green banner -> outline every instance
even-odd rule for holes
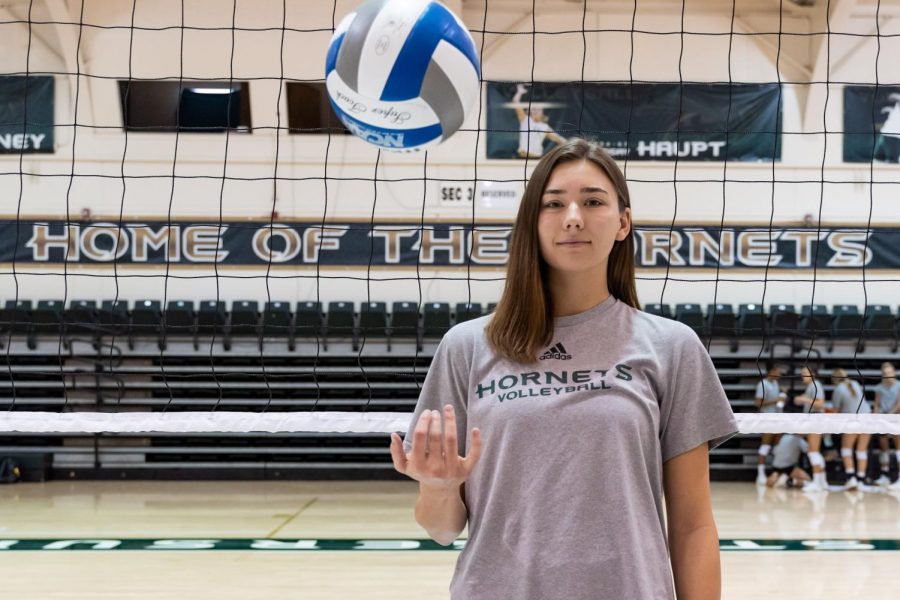
[[[894,86],[847,86],[844,90],[844,129],[843,158],[845,162],[858,162],[896,163],[900,162],[900,87]]]
[[[0,76],[0,154],[54,153],[54,80],[52,76]]]
[[[536,82],[531,84],[490,82],[487,89],[487,158],[511,158],[538,157],[564,139],[577,136],[597,140],[617,159],[675,161],[778,161],[781,157],[782,101],[779,84],[615,83],[581,82]]]

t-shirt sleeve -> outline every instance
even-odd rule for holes
[[[467,393],[469,374],[470,351],[466,346],[464,337],[452,329],[444,337],[438,345],[419,394],[418,400],[404,439],[404,448],[407,453],[411,452],[414,431],[421,414],[426,410],[437,410],[443,414],[443,405],[453,404],[456,416],[459,454],[464,457],[466,448],[467,420]]]
[[[757,385],[755,394],[755,398],[758,399],[765,399],[764,388],[763,382],[761,380]]]
[[[663,463],[706,442],[712,449],[738,432],[736,420],[709,354],[694,332],[685,328],[681,334],[682,339],[673,340],[671,358],[667,369],[660,369],[664,375],[660,411],[660,438]]]

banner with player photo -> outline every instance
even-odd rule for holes
[[[843,161],[848,162],[861,162],[896,163],[900,162],[900,87],[894,86],[846,86],[844,90],[844,114]]]
[[[54,152],[54,80],[52,76],[0,76],[0,154],[11,154],[50,153]]]
[[[487,88],[487,158],[515,158],[538,157],[568,137],[584,137],[599,141],[616,159],[674,161],[779,161],[781,156],[782,102],[779,84],[725,84],[536,82],[532,84],[489,82]]]

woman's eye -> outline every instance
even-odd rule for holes
[[[590,206],[599,206],[603,204],[603,201],[599,199],[594,198],[587,200],[587,204]]]
[[[557,208],[561,206],[561,203],[558,201],[549,201],[544,203],[544,207],[547,208]]]

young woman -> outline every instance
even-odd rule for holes
[[[812,367],[804,366],[801,371],[801,377],[805,388],[802,394],[794,398],[793,402],[801,407],[803,412],[814,413],[824,412],[825,402],[825,389],[823,383],[818,380],[816,370]],[[812,481],[803,486],[804,491],[816,492],[829,490],[825,472],[826,463],[821,451],[822,434],[807,434],[808,449],[808,458],[813,470]]]
[[[900,382],[897,381],[895,369],[892,363],[886,362],[881,365],[881,382],[875,388],[874,412],[884,414],[900,414],[900,403],[897,398],[900,394]],[[893,439],[898,465],[900,465],[900,435],[880,435],[880,459],[881,475],[877,482],[881,485],[891,485],[889,472],[890,462],[890,443]],[[900,477],[890,488],[900,490]]]
[[[871,434],[854,434],[844,433],[841,437],[841,456],[847,478],[844,488],[848,490],[855,490],[863,483],[866,487],[872,483],[865,480],[868,458],[868,450]],[[832,396],[832,405],[836,412],[848,414],[871,414],[871,409],[865,399],[862,387],[858,382],[850,379],[844,369],[837,368],[832,371],[832,381],[835,387]],[[854,470],[854,447],[855,451],[856,465]]]
[[[791,434],[783,434],[773,449],[772,471],[766,482],[767,487],[798,487],[811,480],[809,474],[800,467],[799,463],[802,453],[808,452],[808,444],[801,435]]]
[[[720,598],[719,550],[709,491],[708,449],[737,432],[736,422],[708,353],[698,337],[683,324],[644,313],[637,308],[631,205],[624,176],[610,156],[597,144],[576,139],[550,151],[536,166],[521,203],[512,236],[505,289],[494,315],[456,325],[437,348],[404,443],[392,434],[391,453],[397,470],[420,482],[415,518],[431,537],[447,546],[468,525],[469,534],[450,586],[452,599],[650,599],[711,600]]]
[[[774,365],[769,365],[766,378],[759,382],[756,389],[755,397],[758,410],[762,413],[771,413],[780,412],[786,396],[779,383],[781,373],[780,368]],[[767,479],[765,469],[767,458],[777,437],[775,434],[761,434],[761,444],[758,450],[758,471],[756,484],[761,486],[767,484]]]

